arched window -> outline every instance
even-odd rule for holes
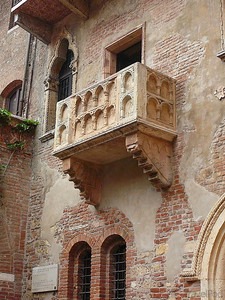
[[[102,299],[119,300],[126,300],[126,243],[124,239],[119,235],[115,234],[110,236],[106,238],[102,245],[101,252],[101,291]]]
[[[58,97],[58,101],[59,101],[66,98],[71,95],[72,91],[72,75],[71,62],[73,61],[74,57],[72,50],[68,49],[67,51],[66,58],[65,62],[63,64],[59,73],[59,82]]]
[[[71,38],[65,38],[59,41],[54,52],[54,56],[51,58],[50,63],[48,69],[48,73],[47,77],[44,82],[45,86],[45,94],[46,104],[44,126],[44,132],[46,133],[51,130],[55,128],[57,102],[62,100],[70,96],[75,90],[76,81],[77,57],[77,50]],[[44,141],[47,139],[43,139]],[[48,136],[51,137],[52,135]]]
[[[126,245],[123,243],[121,243],[118,245],[112,250],[111,255],[111,267],[110,269],[112,281],[112,300],[125,300],[126,288]]]
[[[81,300],[90,300],[90,296],[91,278],[91,249],[86,249],[86,250],[82,252],[79,259],[78,274],[78,299]]]
[[[20,116],[22,115],[23,108],[23,104],[21,100],[22,81],[20,80],[14,80],[7,85],[1,93],[0,95],[1,99],[1,106],[6,109],[10,111],[12,114]]]
[[[90,300],[91,278],[91,247],[86,242],[82,241],[73,245],[72,249],[70,251],[69,257],[68,280],[68,288],[67,299],[86,300]]]
[[[10,94],[7,99],[6,106],[6,107],[12,114],[17,115],[21,115],[20,101],[21,93],[21,87],[17,87],[19,88],[14,89]]]

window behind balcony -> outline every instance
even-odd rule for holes
[[[58,101],[59,101],[66,98],[71,95],[72,91],[72,75],[71,62],[73,61],[74,57],[74,55],[72,51],[68,49],[67,52],[66,59],[61,68],[59,75],[59,84],[58,97]]]
[[[145,29],[144,25],[132,31],[106,47],[105,50],[104,73],[105,77],[111,75],[136,62],[144,63],[144,33]]]

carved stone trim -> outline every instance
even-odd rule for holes
[[[77,159],[72,158],[68,158],[63,160],[63,170],[65,174],[69,174],[70,178],[69,180],[74,182],[74,186],[80,190],[80,195],[81,199],[86,201],[86,203],[96,206],[99,205],[101,198],[101,182],[102,174],[100,166],[94,164],[89,162],[85,162]]]
[[[171,164],[172,148],[171,143],[139,132],[126,136],[126,143],[127,151],[131,153],[134,159],[138,160],[138,166],[142,168],[144,173],[148,176],[149,181],[157,188],[166,188],[170,186],[172,182],[172,171]]]
[[[215,96],[221,101],[225,99],[225,87],[219,87],[214,93]]]
[[[218,52],[217,57],[220,58],[224,63],[225,61],[225,50],[220,50],[222,51]]]
[[[204,222],[198,237],[191,268],[189,269],[184,270],[182,274],[181,275],[190,281],[191,280],[195,280],[200,279],[202,270],[203,268],[203,264],[202,266],[204,254],[205,254],[209,256],[211,254],[206,251],[207,247],[213,243],[209,239],[210,235],[216,223],[225,209],[225,194],[222,195],[222,196],[215,205],[210,212],[208,216]],[[218,234],[220,227],[217,231],[217,235]],[[210,260],[210,256],[208,259]]]

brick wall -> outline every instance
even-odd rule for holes
[[[151,30],[158,33],[158,37],[153,36],[154,41],[148,41],[146,52],[147,61],[152,62],[149,66],[176,79],[177,83],[178,136],[174,144],[174,181],[169,190],[161,193],[162,202],[155,217],[155,231],[154,248],[144,252],[138,252],[134,237],[134,227],[126,215],[118,209],[111,207],[101,210],[92,209],[82,202],[77,205],[64,209],[63,215],[56,223],[53,229],[55,242],[61,246],[61,252],[59,261],[60,269],[60,278],[59,293],[32,295],[31,290],[31,272],[33,267],[52,263],[54,259],[48,251],[48,247],[42,239],[42,231],[41,222],[46,194],[52,186],[46,182],[41,166],[45,164],[62,179],[61,162],[52,156],[52,141],[42,143],[36,139],[33,161],[33,167],[27,228],[26,253],[24,261],[24,282],[23,295],[24,299],[67,299],[69,287],[68,269],[70,260],[70,252],[74,244],[80,241],[85,241],[92,247],[93,255],[93,268],[95,275],[93,279],[92,300],[97,300],[103,292],[104,281],[101,277],[101,247],[105,239],[112,234],[121,235],[126,240],[128,252],[127,259],[128,263],[127,282],[127,299],[131,300],[165,299],[186,299],[199,300],[200,282],[189,283],[177,274],[172,283],[168,280],[166,272],[166,249],[169,240],[174,233],[181,232],[184,236],[186,242],[195,242],[203,222],[202,218],[195,220],[185,187],[184,180],[180,175],[181,160],[187,148],[187,136],[184,131],[183,111],[189,100],[187,94],[196,71],[204,59],[207,51],[202,40],[189,37],[190,33],[179,32],[180,27],[174,28],[168,33],[163,35],[163,29],[167,30],[182,15],[187,1],[180,0],[154,1],[141,0],[143,1],[130,1],[130,7],[122,7],[120,12],[113,9],[115,1],[104,3],[102,9],[114,11],[112,15],[104,20],[96,9],[90,18],[98,18],[96,22],[88,21],[81,31],[84,37],[80,44],[85,45],[85,51],[80,53],[81,59],[78,71],[78,81],[90,82],[98,80],[102,75],[99,62],[104,60],[99,54],[108,43],[112,42],[135,26],[147,22],[149,38]],[[0,292],[6,291],[4,295],[5,299],[19,299],[19,295],[25,232],[27,207],[29,192],[26,188],[29,184],[31,151],[15,153],[8,169],[2,191],[3,196],[1,212],[3,217],[0,223],[1,228],[0,247],[2,255],[0,259],[0,267],[4,272],[15,274],[18,284],[3,282]],[[205,168],[196,176],[196,180],[210,191],[220,194],[224,191],[224,168],[222,162],[222,155],[224,151],[224,121],[215,133],[209,153],[210,159],[209,166]],[[31,114],[38,117],[42,115],[44,110],[43,79],[46,69],[44,57],[47,49],[39,44],[38,49],[38,60],[34,70],[35,85],[32,92]],[[193,252],[189,251],[183,254],[180,264],[182,269],[191,266]],[[10,152],[2,147],[2,158],[3,163],[7,162]],[[54,207],[48,209],[50,216]],[[73,32],[72,24],[69,31]],[[180,21],[178,25],[183,28]],[[46,176],[51,176],[50,171]],[[17,257],[13,255],[16,251]]]
[[[5,275],[2,275],[0,281],[0,298],[9,300],[12,299],[21,299],[22,285],[23,262],[25,250],[26,227],[27,223],[27,216],[30,192],[31,172],[32,144],[32,134],[27,134],[23,135],[23,140],[25,143],[24,149],[15,151],[7,149],[7,143],[12,143],[18,140],[20,134],[10,127],[0,124],[0,163],[2,167],[0,177],[1,190],[0,201],[0,273],[10,274],[15,276],[15,280],[4,281]]]

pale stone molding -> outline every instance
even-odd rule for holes
[[[97,165],[89,163],[79,160],[74,160],[72,157],[67,159],[63,160],[63,169],[64,173],[69,174],[70,178],[69,180],[74,182],[74,187],[80,190],[80,195],[81,199],[86,201],[86,203],[90,204],[95,206],[100,204],[101,196],[101,188],[102,176],[101,167]]]
[[[214,93],[214,94],[220,101],[225,99],[225,87],[219,87]]]
[[[134,159],[138,161],[138,166],[143,169],[143,173],[147,175],[149,180],[155,187],[160,188],[166,188],[170,186],[172,182],[172,167],[171,163],[172,151],[172,145],[167,141],[162,140],[155,137],[149,136],[139,132],[134,134],[126,136],[126,143],[127,151],[131,153]]]
[[[225,195],[224,193],[212,209],[204,222],[198,237],[194,254],[191,268],[183,271],[182,276],[190,281],[197,280],[201,280],[201,290],[205,297],[204,299],[213,299],[213,291],[216,292],[216,284],[219,279],[216,277],[223,267],[222,263],[218,263],[220,257],[220,253],[221,249],[224,244],[225,230]],[[223,270],[223,275],[225,279],[225,273]],[[208,294],[207,291],[212,291]]]
[[[4,273],[0,273],[0,281],[10,282],[14,282],[15,280],[15,275],[14,274]]]

